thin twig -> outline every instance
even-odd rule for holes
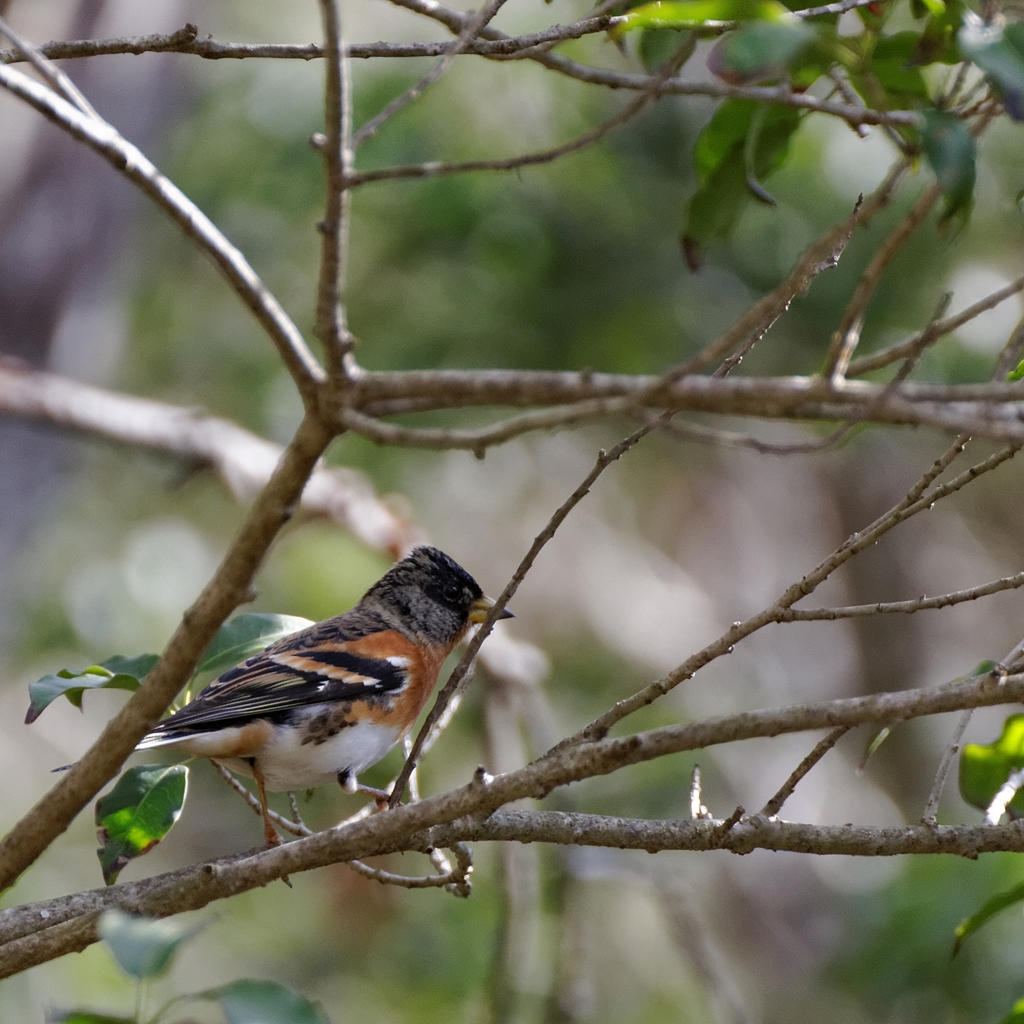
[[[422,748],[435,723],[441,718],[448,703],[472,665],[477,652],[496,621],[498,616],[512,598],[542,549],[550,540],[572,510],[588,493],[600,475],[612,464],[655,428],[652,423],[641,427],[610,449],[600,451],[594,466],[577,488],[555,512],[535,539],[510,580],[497,599],[494,606],[468,645],[465,652],[441,691],[418,734],[392,792],[390,805],[393,809],[401,800],[409,775],[417,763]]]
[[[949,742],[945,748],[928,796],[921,821],[925,825],[934,825],[943,789],[954,758],[959,751],[961,741],[973,714],[973,709],[968,709],[962,712]]]
[[[886,178],[866,201],[858,200],[852,213],[839,225],[831,229],[809,246],[785,280],[760,300],[722,335],[694,356],[673,368],[662,376],[662,384],[668,384],[718,362],[730,354],[737,346],[751,343],[762,336],[795,299],[804,293],[818,274],[835,266],[854,231],[865,224],[887,204],[907,169],[907,161],[899,161],[890,171]]]
[[[537,152],[504,159],[455,162],[434,162],[385,168],[356,173],[351,176],[352,187],[373,181],[444,176],[475,171],[507,171],[549,163],[590,146],[635,118],[660,97],[660,87],[677,69],[686,52],[686,45],[681,45],[675,54],[651,80],[649,88],[614,115],[592,129],[561,145]]]
[[[833,83],[839,93],[849,105],[864,105],[860,97],[849,84],[837,68],[828,72],[827,76]],[[867,138],[870,134],[870,128],[864,124],[854,126],[850,125],[851,129],[861,138]]]
[[[257,816],[262,816],[263,810],[257,797],[224,766],[215,761],[210,762],[224,781],[244,800]],[[295,819],[290,819],[269,808],[267,813],[276,826],[298,836],[310,836],[316,834],[296,815]]]
[[[889,365],[894,362],[910,357],[935,341],[955,331],[965,324],[1024,290],[1024,275],[955,315],[931,324],[908,341],[852,362],[847,371],[847,377],[855,377]]]
[[[990,595],[1024,586],[1024,572],[996,580],[974,588],[953,592],[930,598],[923,596],[911,600],[875,603],[841,607],[809,609],[788,609],[778,617],[777,622],[835,621],[840,619],[866,617],[882,614],[912,614],[924,610],[939,609],[979,599]]]
[[[612,727],[627,716],[657,700],[708,664],[732,650],[736,643],[767,625],[781,621],[795,603],[810,594],[840,566],[903,522],[1013,457],[1019,447],[1012,446],[1002,449],[947,483],[927,491],[935,480],[963,450],[963,442],[959,438],[923,475],[903,500],[868,526],[852,535],[816,568],[786,590],[773,604],[743,622],[736,622],[719,638],[691,656],[670,673],[621,701],[575,734],[556,745],[545,757],[555,755],[562,749],[605,736]]]
[[[463,53],[476,36],[490,23],[507,0],[489,0],[479,13],[469,17],[458,36],[447,48],[441,60],[425,75],[405,92],[388,103],[383,110],[361,126],[352,136],[352,149],[358,149],[362,142],[374,135],[385,122],[406,106],[417,99],[428,88],[437,82],[449,69],[456,56]]]
[[[15,51],[24,59],[31,63],[51,87],[66,100],[76,107],[85,115],[102,123],[100,116],[67,75],[41,52],[40,48],[24,39],[12,29],[4,19],[0,17],[0,34],[6,35],[14,45]]]
[[[710,819],[712,815],[702,801],[702,783],[700,766],[695,764],[691,773],[690,800],[690,819]]]
[[[865,313],[886,269],[898,253],[927,216],[942,193],[940,184],[932,184],[919,198],[911,209],[876,250],[860,278],[838,328],[821,374],[835,383],[846,375],[854,349],[859,341]]]
[[[442,888],[451,885],[455,879],[454,872],[422,876],[406,876],[371,867],[359,860],[349,860],[344,863],[357,873],[365,877],[383,884],[409,889]]]
[[[808,755],[803,759],[782,786],[766,804],[760,813],[766,817],[773,817],[777,816],[785,802],[793,792],[798,784],[807,774],[849,729],[849,726],[841,726],[834,729],[818,742]]]
[[[518,415],[478,429],[440,428],[410,428],[384,422],[349,408],[340,410],[339,420],[346,428],[379,444],[421,448],[467,450],[480,454],[488,448],[529,432],[565,426],[626,410],[631,399],[589,399],[583,402]]]

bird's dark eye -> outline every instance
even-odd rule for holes
[[[443,588],[443,596],[448,600],[454,602],[459,600],[462,594],[462,589],[458,584],[450,583]]]

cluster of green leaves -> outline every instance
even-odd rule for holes
[[[187,765],[139,765],[124,772],[110,792],[99,799],[94,810],[100,846],[97,852],[106,885],[114,884],[121,870],[132,860],[149,852],[162,840],[180,817],[187,794],[188,769]],[[136,690],[157,661],[157,655],[147,654],[132,658],[117,656],[81,671],[65,670],[45,676],[29,685],[30,702],[26,723],[34,722],[48,705],[62,695],[81,710],[84,691],[91,689]],[[312,624],[302,617],[272,614],[249,613],[239,615],[222,626],[201,658],[196,673],[185,692],[186,699],[196,678],[215,676],[278,640]]]
[[[989,808],[997,795],[1013,774],[1024,768],[1024,714],[1016,714],[1005,719],[1000,737],[988,744],[966,744],[961,752],[959,780],[961,794],[968,803],[983,809]],[[958,952],[965,940],[976,932],[1002,911],[1024,901],[1024,884],[1017,884],[988,898],[979,909],[961,921],[955,931],[954,954]],[[1006,806],[1006,812],[1012,820],[1024,816],[1024,789],[1019,789]],[[1024,999],[1020,999],[1000,1024],[1024,1024]]]
[[[986,25],[959,0],[910,0],[910,12],[921,27],[886,34],[884,29],[898,5],[877,3],[858,8],[862,29],[859,34],[839,36],[836,14],[802,19],[777,0],[656,0],[628,11],[615,31],[618,37],[635,30],[641,33],[640,56],[651,69],[689,40],[720,34],[707,59],[711,72],[734,85],[785,83],[801,93],[824,75],[841,73],[866,106],[880,111],[919,110],[917,123],[887,129],[903,152],[924,154],[944,192],[943,224],[962,225],[970,213],[974,195],[976,146],[966,120],[944,108],[950,98],[933,95],[921,70],[929,65],[972,62],[983,71],[1013,119],[1024,118],[1024,24]],[[796,108],[744,100],[723,101],[697,140],[695,161],[699,184],[687,210],[681,241],[691,270],[699,267],[702,248],[710,241],[727,239],[749,202],[775,203],[760,181],[786,163],[793,135],[809,112]]]
[[[177,997],[169,1001],[152,1016],[143,1017],[143,1006],[146,987],[150,981],[167,973],[179,949],[201,929],[174,922],[130,916],[118,910],[107,910],[99,919],[98,932],[106,948],[123,972],[135,981],[137,988],[136,1008],[133,1017],[116,1016],[79,1009],[59,1012],[49,1018],[57,1024],[158,1024],[175,1008],[188,1001],[216,1002],[227,1024],[331,1024],[321,1006],[284,986],[270,981],[242,979],[213,989]]]

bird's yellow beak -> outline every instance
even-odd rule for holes
[[[469,621],[477,624],[482,623],[490,611],[495,605],[495,601],[489,597],[483,596],[472,603],[470,607]],[[514,617],[513,614],[506,609],[502,609],[496,618],[501,619]]]

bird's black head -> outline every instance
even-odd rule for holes
[[[471,622],[481,622],[492,604],[471,575],[446,554],[433,547],[424,546],[414,549],[410,555],[395,564],[365,595],[364,602],[382,606],[395,614],[405,627],[403,631],[412,633],[435,646],[453,646],[463,635]]]

